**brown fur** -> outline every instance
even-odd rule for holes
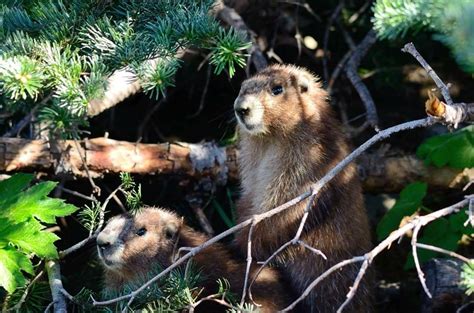
[[[202,244],[210,238],[183,224],[181,218],[168,211],[156,208],[146,208],[135,216],[122,215],[114,219],[124,219],[124,223],[117,223],[121,220],[111,220],[98,237],[98,244],[102,244],[114,236],[113,233],[120,233],[118,238],[109,240],[117,242],[117,246],[123,243],[123,251],[120,256],[116,258],[121,264],[113,268],[105,266],[105,285],[110,290],[119,291],[124,283],[130,282],[148,272],[157,265],[165,268],[171,265],[173,256],[180,247],[195,247]],[[229,250],[223,244],[217,243],[208,247],[193,257],[194,263],[201,271],[205,278],[203,291],[201,296],[212,294],[218,291],[217,279],[225,278],[229,281],[231,292],[235,293],[236,299],[240,299],[244,282],[245,270],[245,264],[234,259]],[[274,312],[285,307],[290,303],[288,293],[281,282],[281,278],[275,269],[265,269],[258,277],[252,289],[253,298],[257,304],[262,305],[260,312]],[[223,312],[228,308],[216,306],[215,303],[204,302],[200,307],[202,312]],[[99,255],[105,264],[106,254],[113,254],[113,249],[110,253],[104,250],[108,247],[101,249],[99,246]],[[142,228],[146,228],[146,235],[139,236],[135,233]],[[259,267],[253,266],[250,271],[252,278]],[[111,248],[115,243],[110,243]]]
[[[240,148],[239,164],[241,179],[242,195],[237,207],[239,223],[254,215],[265,212],[292,199],[305,192],[348,154],[348,145],[327,101],[328,96],[315,77],[303,69],[288,65],[272,65],[244,82],[234,106],[237,110],[248,105],[263,111],[264,132],[258,134],[250,133],[239,120]],[[311,252],[300,247],[291,247],[278,256],[277,262],[287,275],[296,294],[300,295],[307,286],[324,271],[341,260],[368,252],[371,246],[368,222],[355,166],[351,164],[321,190],[306,222],[301,240],[323,252],[329,257],[327,261]],[[252,254],[260,262],[267,258],[283,244],[294,237],[307,201],[303,202],[279,214],[263,221],[255,227],[252,242]],[[335,312],[343,302],[359,269],[356,265],[333,274],[314,289],[304,301],[303,312]],[[370,312],[370,289],[363,283],[360,287],[352,304],[346,311]],[[239,233],[236,240],[242,252],[247,253],[248,227]],[[284,90],[282,94],[272,96],[271,89],[280,84]],[[247,102],[250,94],[253,104]]]

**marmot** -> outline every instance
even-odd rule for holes
[[[136,215],[123,214],[111,219],[97,237],[97,244],[99,257],[104,265],[105,277],[105,287],[108,291],[117,292],[121,291],[123,284],[134,281],[158,266],[163,269],[171,265],[174,254],[182,247],[195,247],[204,243],[208,237],[183,224],[182,219],[172,212],[162,209],[150,207],[141,209]],[[208,247],[193,257],[194,263],[203,275],[204,279],[202,286],[203,290],[200,297],[216,293],[218,289],[217,279],[226,278],[230,284],[230,290],[235,296],[236,300],[240,299],[243,287],[246,267],[245,263],[235,260],[232,256],[230,250],[219,242]],[[281,282],[281,278],[276,270],[270,268],[260,273],[252,288],[252,292],[255,303],[261,305],[259,312],[274,312],[287,306],[290,302],[290,297]],[[228,307],[217,306],[215,302],[204,301],[198,308],[203,312],[225,312]],[[252,266],[250,273],[251,278],[257,272],[258,266]]]
[[[306,70],[292,65],[272,65],[243,82],[234,106],[240,138],[239,165],[242,193],[237,205],[238,223],[274,208],[304,193],[348,154],[349,148],[345,138],[328,102],[328,95],[316,77]],[[326,254],[327,260],[302,247],[291,246],[278,256],[277,262],[291,283],[296,294],[300,295],[306,287],[324,271],[339,261],[369,252],[371,245],[369,226],[355,165],[351,164],[323,188],[315,200],[304,228],[301,240]],[[252,237],[252,256],[259,261],[265,260],[283,244],[295,237],[307,200],[256,225]],[[343,303],[356,276],[360,264],[342,269],[324,280],[304,301],[301,309],[305,312],[334,312]],[[370,311],[370,290],[366,281],[359,288],[347,311]],[[237,243],[244,254],[247,250],[248,227],[235,236]]]

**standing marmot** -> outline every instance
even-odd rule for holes
[[[290,65],[272,65],[244,82],[234,105],[239,127],[240,141],[239,163],[242,193],[238,206],[238,216],[240,222],[276,207],[305,192],[349,153],[348,145],[327,101],[328,96],[316,78],[306,70]],[[280,254],[277,261],[287,275],[296,293],[301,294],[306,287],[326,269],[340,261],[369,251],[371,245],[368,221],[364,207],[362,193],[354,165],[350,165],[323,188],[316,199],[304,228],[301,239],[308,244],[324,252],[328,260],[300,247],[291,247]],[[294,237],[307,203],[303,202],[271,218],[260,222],[254,229],[252,244],[252,254],[259,261],[265,260],[283,244]],[[303,302],[304,312],[334,312],[343,302],[358,271],[358,265],[342,269],[323,281]],[[370,311],[370,293],[367,284],[362,284],[347,311]],[[237,241],[242,252],[246,254],[248,228],[237,234]]]
[[[182,247],[195,247],[204,243],[209,238],[202,234],[183,224],[182,219],[173,213],[162,209],[154,208],[145,208],[135,215],[120,215],[111,219],[97,238],[98,254],[104,265],[106,291],[113,293],[121,292],[124,284],[133,282],[144,277],[158,267],[164,269],[171,265],[174,254]],[[230,284],[230,290],[235,294],[236,299],[240,299],[244,282],[245,272],[245,264],[233,259],[230,252],[219,242],[208,247],[193,257],[193,261],[204,276],[203,289],[200,297],[215,293],[218,289],[217,279],[226,278]],[[281,283],[281,278],[275,269],[267,269],[258,276],[252,289],[254,302],[261,305],[260,312],[271,313],[283,308],[290,303],[288,293]],[[204,312],[223,312],[229,308],[221,306],[217,308],[215,302],[204,302],[198,307]],[[250,275],[254,275],[259,268],[255,266],[251,268]]]

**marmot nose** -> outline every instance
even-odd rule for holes
[[[103,250],[104,249],[106,249],[109,245],[110,247],[110,243],[108,242],[102,242],[97,244],[99,248]]]
[[[240,108],[236,108],[235,110],[236,114],[242,118],[248,115],[250,111],[250,109],[249,108],[241,107]]]
[[[107,237],[102,233],[97,237],[96,242],[98,247],[102,249],[104,249],[111,245],[110,239],[109,241]]]

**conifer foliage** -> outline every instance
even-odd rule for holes
[[[425,29],[435,32],[434,38],[446,44],[452,51],[454,56],[462,68],[467,72],[474,73],[474,2],[471,0],[459,0],[455,1],[445,0],[377,0],[373,6],[374,16],[372,20],[379,37],[385,39],[393,39],[403,37],[407,32],[412,31],[416,32]]]
[[[163,94],[168,86],[173,86],[173,78],[182,61],[177,57],[178,52],[190,46],[205,50],[209,57],[209,62],[214,65],[217,73],[227,69],[230,76],[234,75],[236,66],[245,66],[244,49],[248,46],[237,31],[223,29],[210,13],[213,1],[173,0],[158,1],[142,0],[96,0],[48,1],[44,0],[24,1],[10,0],[0,4],[0,81],[0,110],[12,113],[34,110],[36,117],[59,137],[77,137],[79,128],[87,125],[86,113],[90,101],[101,98],[109,87],[107,81],[112,73],[122,70],[133,73],[131,79],[138,79],[144,91],[155,98]]]

